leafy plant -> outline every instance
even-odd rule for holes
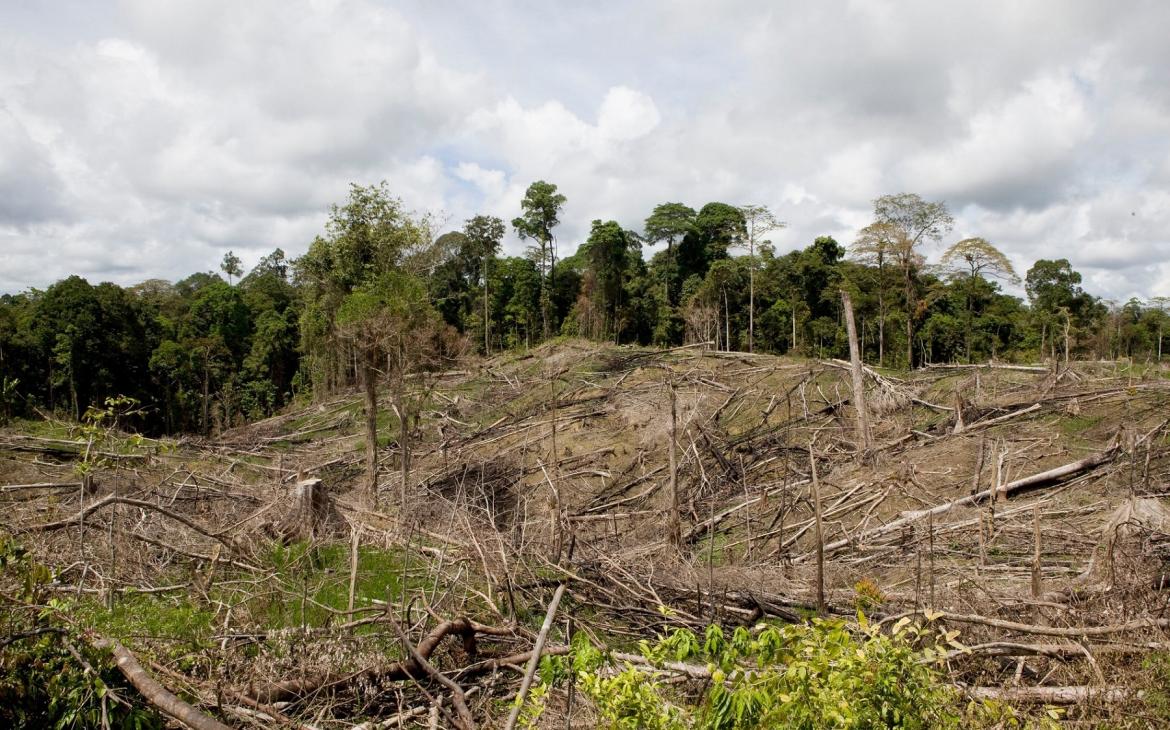
[[[941,671],[948,652],[965,649],[954,630],[947,632],[902,619],[887,630],[869,623],[860,612],[858,627],[838,620],[815,619],[809,623],[763,626],[754,631],[741,626],[729,634],[713,624],[701,636],[687,629],[676,629],[653,643],[641,642],[640,650],[648,665],[627,661],[617,663],[579,634],[568,657],[546,658],[541,677],[548,685],[572,679],[596,705],[604,728],[743,730],[758,728],[957,728],[967,726],[1025,727],[1025,723],[1009,707],[984,703],[964,704],[958,691],[946,679]],[[710,677],[708,681],[680,690],[665,678],[674,674],[668,664],[682,662]],[[1040,724],[1054,724],[1048,716]]]
[[[94,648],[58,619],[71,607],[59,599],[45,599],[52,576],[48,569],[35,561],[18,545],[6,540],[0,546],[0,577],[6,590],[24,605],[0,612],[0,666],[0,727],[53,729],[105,727],[144,730],[163,727],[161,719],[155,712],[134,702],[137,696],[114,666],[108,653]]]

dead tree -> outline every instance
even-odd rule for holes
[[[864,391],[863,369],[858,338],[850,295],[845,289],[841,289],[841,298],[846,322],[850,352],[853,400],[857,414],[858,447],[863,455],[869,454],[872,449],[871,437]]]
[[[669,487],[671,503],[667,533],[670,546],[673,551],[677,552],[682,544],[681,527],[681,503],[677,480],[677,397],[675,383],[672,376],[669,382],[670,406],[670,441],[668,450],[669,466]]]

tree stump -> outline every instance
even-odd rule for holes
[[[290,495],[290,505],[284,517],[270,527],[270,532],[285,545],[300,540],[312,540],[333,535],[346,529],[346,522],[338,511],[332,498],[321,479],[314,479],[301,480],[295,484]]]

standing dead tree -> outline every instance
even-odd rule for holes
[[[843,287],[840,292],[846,323],[849,343],[853,398],[853,402],[857,415],[858,448],[864,458],[872,451],[872,442],[864,389],[864,383],[861,356],[851,297]]]

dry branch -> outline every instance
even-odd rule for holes
[[[848,538],[844,538],[825,545],[825,552],[835,552],[847,547],[852,543],[860,544],[899,531],[918,520],[931,515],[937,516],[956,508],[977,504],[993,496],[995,487],[926,509],[907,512],[901,517],[879,527],[868,530]],[[1102,452],[1064,465],[1028,476],[1000,486],[999,492],[1006,494],[1053,483],[1058,483],[1070,477],[1093,469],[1111,460],[1119,450],[1115,445]]]
[[[202,713],[173,694],[148,674],[131,652],[115,640],[94,637],[90,642],[94,647],[100,649],[111,649],[118,668],[126,678],[152,706],[194,730],[231,730],[228,726]]]

